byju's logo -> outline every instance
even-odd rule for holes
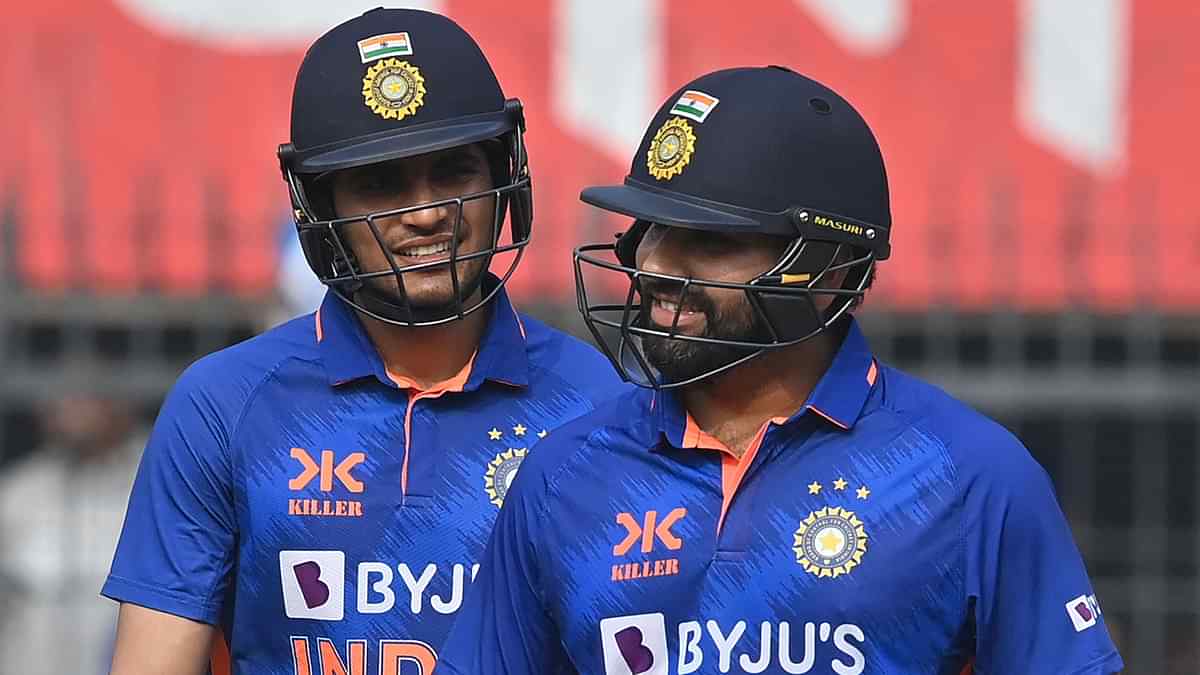
[[[1095,595],[1082,595],[1067,602],[1065,606],[1069,617],[1076,631],[1080,632],[1095,625],[1101,614],[1100,607]]]
[[[600,628],[606,675],[667,675],[668,669],[665,618],[662,612],[601,619]]]
[[[343,620],[344,611],[345,553],[341,551],[280,551],[279,560],[285,613],[288,618],[331,620]]]

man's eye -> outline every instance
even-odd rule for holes
[[[354,185],[359,192],[375,193],[382,192],[389,189],[390,185],[388,180],[382,176],[374,175],[369,175],[359,178]]]
[[[438,177],[457,179],[470,179],[482,174],[481,170],[477,163],[468,161],[461,161],[440,166],[437,171]]]
[[[724,250],[734,244],[733,237],[720,233],[707,233],[703,236],[698,238],[698,242],[700,246],[711,250]]]

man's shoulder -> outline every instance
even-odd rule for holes
[[[608,359],[592,345],[566,332],[551,326],[531,316],[521,313],[520,319],[525,332],[531,367],[544,372],[550,372],[566,383],[587,392],[594,401],[602,401],[628,390],[630,385],[625,385]]]
[[[636,445],[644,440],[648,421],[646,400],[647,392],[635,388],[610,398],[592,410],[553,430],[543,439],[539,441],[521,467],[521,476],[531,475],[528,480],[536,478],[543,488],[549,489],[561,478],[561,474],[575,462],[586,461],[593,470],[604,468],[595,466],[597,462],[602,463],[626,446]]]
[[[936,385],[889,366],[882,366],[884,388],[880,407],[917,431],[941,444],[951,458],[958,472],[966,477],[981,476],[1002,480],[1024,480],[1034,474],[1043,475],[1044,471],[1017,437],[1003,425]]]
[[[223,409],[239,408],[260,384],[283,366],[293,362],[311,363],[317,359],[316,338],[314,318],[311,314],[293,319],[248,339],[203,356],[187,367],[177,380],[168,398],[207,399]]]

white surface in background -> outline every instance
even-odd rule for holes
[[[1130,0],[1023,0],[1020,30],[1017,100],[1019,123],[1035,139],[1068,158],[1093,170],[1110,171],[1118,169],[1125,155],[1127,115],[1125,106],[1128,81]]]
[[[136,20],[158,33],[181,36],[209,45],[233,48],[307,47],[314,39],[341,22],[379,6],[417,8],[438,11],[442,6],[441,0],[419,0],[415,2],[385,2],[381,0],[114,0],[115,5]]]
[[[623,166],[637,149],[648,122],[662,101],[665,60],[663,53],[662,0],[628,0],[620,2],[602,2],[598,0],[558,0],[553,38],[552,99],[556,112],[566,127],[594,140]]]
[[[794,0],[796,4],[807,10],[833,36],[846,46],[859,52],[869,55],[885,53],[895,47],[907,31],[909,4],[908,0]]]

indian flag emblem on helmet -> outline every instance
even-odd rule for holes
[[[651,142],[647,155],[647,167],[650,174],[659,180],[668,180],[681,173],[690,161],[695,150],[696,137],[690,124],[682,119],[674,117],[668,119],[656,133]]]
[[[670,113],[688,118],[698,123],[703,123],[707,117],[718,104],[720,100],[703,92],[693,90],[686,90],[672,107]]]
[[[364,76],[362,93],[366,104],[372,111],[386,119],[400,120],[415,113],[424,102],[424,96],[426,92],[424,79],[417,67],[408,62],[393,58],[389,58],[376,63],[369,68]]]
[[[414,54],[408,32],[401,32],[374,36],[358,41],[357,43],[362,63],[366,63],[390,56],[408,56]]]

